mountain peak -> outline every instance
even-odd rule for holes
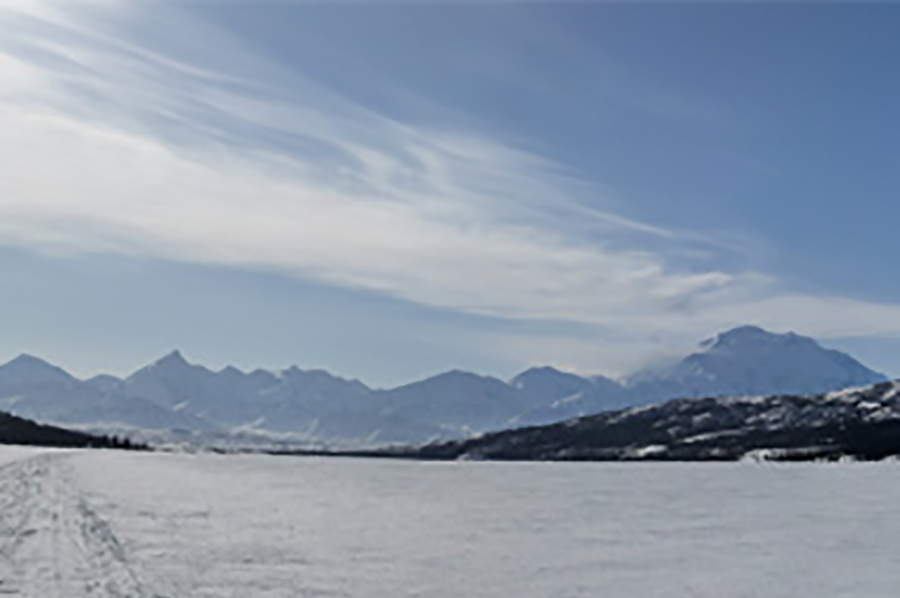
[[[175,349],[155,362],[155,365],[171,367],[176,367],[189,366],[189,364],[179,350]]]
[[[74,378],[62,369],[34,356],[27,354],[22,354],[0,367],[3,372],[14,376],[19,379],[26,380],[70,380]]]
[[[455,381],[462,381],[477,382],[486,378],[486,377],[478,374],[458,369],[451,369],[421,381],[422,382],[433,382],[438,381],[442,382]]]
[[[522,372],[515,377],[518,378],[551,375],[551,376],[560,375],[570,375],[551,366],[534,366]]]
[[[777,336],[777,334],[766,330],[761,327],[754,325],[742,325],[720,333],[717,336],[718,339],[748,339],[767,338],[773,336]]]
[[[661,369],[648,369],[630,378],[630,386],[646,394],[647,401],[679,397],[700,396],[787,394],[812,394],[877,383],[885,380],[884,376],[866,367],[848,355],[835,350],[826,349],[813,339],[792,332],[773,333],[756,326],[742,326],[722,333],[700,345],[703,350],[689,355],[680,361]]]
[[[705,349],[738,348],[765,345],[805,345],[818,347],[818,343],[814,339],[791,332],[781,333],[774,333],[753,325],[744,325],[721,333],[701,343],[701,347]]]
[[[575,383],[579,385],[587,383],[587,380],[576,375],[562,371],[551,366],[536,366],[528,369],[517,375],[509,381],[510,386],[521,389],[530,386],[536,386],[543,387],[549,384],[551,385],[566,384],[571,385]]]
[[[234,377],[242,377],[247,375],[244,372],[236,367],[231,365],[227,365],[218,372],[219,374]]]
[[[489,376],[484,376],[474,373],[458,369],[452,369],[415,382],[410,383],[391,390],[389,392],[413,389],[428,389],[465,388],[487,384],[492,386],[496,385],[506,387],[506,383]]]
[[[25,367],[30,368],[34,367],[49,368],[56,367],[41,359],[26,353],[22,353],[7,363],[2,367]]]

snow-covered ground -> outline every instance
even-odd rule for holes
[[[685,597],[893,597],[900,582],[894,549],[900,533],[900,480],[896,464],[787,465],[739,464],[591,464],[425,463],[254,456],[230,456],[46,451],[5,447],[0,452],[0,594],[36,598],[139,596],[151,598],[379,597]]]

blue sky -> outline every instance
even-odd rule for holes
[[[379,385],[396,384],[455,367],[508,376],[532,364],[550,364],[576,372],[622,374],[648,360],[676,353],[727,327],[747,323],[812,335],[891,374],[900,373],[900,284],[891,273],[896,248],[900,79],[894,74],[900,7],[887,5],[739,4],[452,4],[163,2],[10,0],[0,8],[0,226],[0,308],[5,318],[0,360],[28,350],[82,374],[129,371],[178,346],[191,359],[213,365],[323,367]]]

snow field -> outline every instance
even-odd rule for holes
[[[2,506],[0,593],[38,598],[133,596],[153,598],[338,596],[343,597],[652,597],[894,597],[900,578],[892,553],[900,530],[900,482],[894,464],[791,465],[727,464],[580,464],[428,463],[280,457],[144,454],[111,451],[41,452],[0,449],[0,502]]]

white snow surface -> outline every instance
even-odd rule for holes
[[[289,457],[153,454],[102,451],[47,451],[0,447],[0,594],[33,598],[122,597],[172,598],[269,597],[606,597],[894,597],[900,581],[893,550],[900,535],[900,482],[895,463],[762,465],[748,464],[435,463]]]

